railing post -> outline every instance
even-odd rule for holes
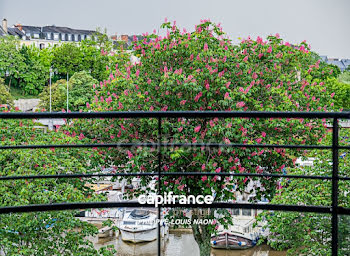
[[[332,174],[332,254],[333,256],[337,256],[338,254],[338,177],[339,179],[338,172],[338,153],[339,155],[338,148],[339,145],[338,140],[338,119],[334,117],[333,122],[332,153],[333,157]]]
[[[162,159],[161,150],[161,140],[162,136],[161,129],[161,121],[162,121],[161,117],[158,117],[158,194],[161,194],[161,157]],[[162,207],[158,206],[158,256],[161,256],[161,222],[160,224],[161,216],[161,208]]]

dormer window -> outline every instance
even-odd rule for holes
[[[51,33],[47,33],[47,39],[50,40],[51,38]]]
[[[68,41],[71,41],[72,39],[72,35],[70,33],[68,36]]]
[[[39,37],[39,33],[34,33],[34,38],[38,39]]]

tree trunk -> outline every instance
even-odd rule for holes
[[[195,240],[197,243],[199,247],[200,251],[200,256],[210,256],[211,248],[211,240],[210,225],[198,224],[194,224],[194,220],[196,219],[200,220],[205,218],[202,216],[198,216],[196,210],[199,210],[197,209],[193,209],[192,224],[191,226]]]
[[[12,76],[10,76],[9,85],[9,91],[10,93],[11,84]]]

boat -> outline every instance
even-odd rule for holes
[[[231,209],[233,217],[232,221],[233,225],[229,225],[226,229],[223,225],[219,225],[218,229],[217,234],[212,235],[211,240],[211,244],[213,248],[222,249],[246,249],[254,247],[258,241],[263,232],[262,228],[259,224],[254,227],[256,220],[257,211],[249,209]]]
[[[158,235],[157,215],[149,210],[135,209],[130,212],[126,212],[122,221],[119,227],[120,232],[122,240],[134,243],[147,242],[153,241],[157,239]],[[161,229],[161,235],[164,236],[167,228],[163,225]]]

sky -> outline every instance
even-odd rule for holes
[[[279,33],[284,40],[295,44],[305,40],[311,45],[311,49],[319,54],[334,58],[350,58],[350,0],[344,0],[213,0],[134,0],[130,1],[110,0],[0,0],[0,19],[7,18],[9,26],[19,23],[26,25],[44,26],[48,25],[65,26],[78,29],[94,29],[98,27],[107,29],[108,34],[141,34],[145,32],[151,32],[155,29],[159,29],[165,18],[172,21],[176,20],[177,25],[191,31],[195,25],[200,23],[201,19],[209,19],[214,22],[222,24],[224,30],[235,44],[239,42],[238,38],[246,38],[250,36],[254,39],[258,36],[266,37],[271,34]]]

